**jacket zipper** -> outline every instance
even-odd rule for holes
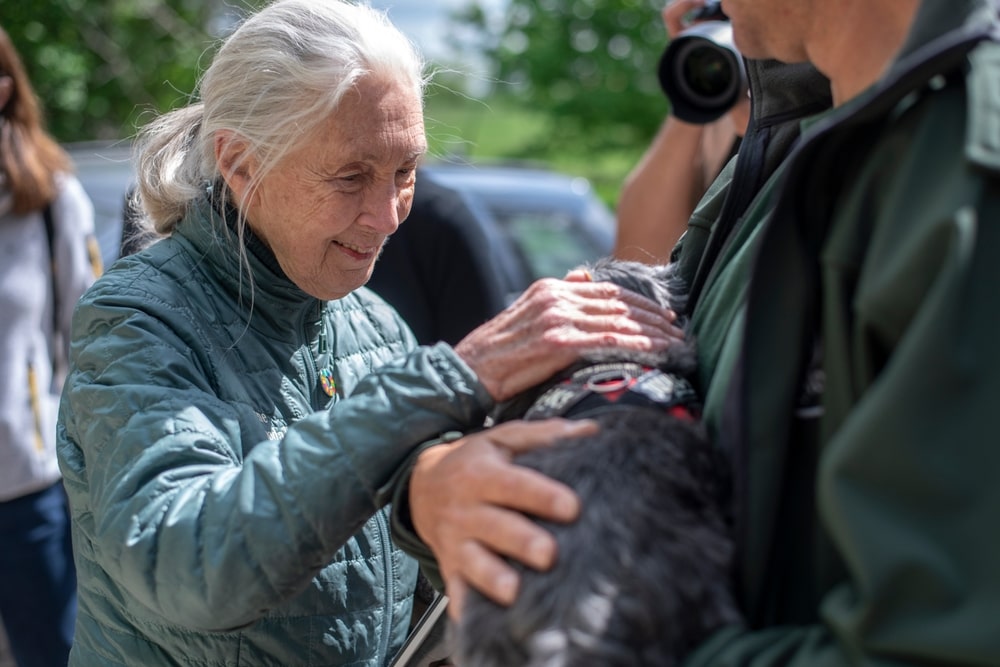
[[[379,648],[379,656],[386,660],[391,656],[387,656],[388,646],[391,636],[391,630],[394,624],[395,588],[392,584],[394,569],[388,522],[380,509],[375,515],[376,522],[378,527],[380,545],[384,566],[383,570],[385,577],[384,588],[386,592],[385,613]]]
[[[302,319],[300,331],[302,332],[303,350],[303,355],[306,359],[304,366],[306,374],[306,391],[309,405],[312,410],[319,409],[320,405],[317,392],[319,385],[319,368],[317,360],[317,353],[321,355],[325,340],[325,322],[320,322],[320,340],[318,345],[319,349],[314,353],[307,334],[308,328],[307,319],[310,315],[306,314]],[[319,316],[322,318],[322,311]]]
[[[388,657],[388,646],[391,639],[391,631],[394,624],[395,588],[392,584],[394,571],[389,524],[383,512],[379,509],[374,516],[381,555],[384,565],[385,614],[380,638],[378,655],[385,661]],[[310,396],[314,409],[322,409],[329,399],[320,387],[320,371],[316,355],[323,359],[329,352],[327,322],[323,320],[321,311],[321,319],[317,355],[313,354],[310,348],[307,353],[308,360],[306,364],[307,380],[311,385]]]

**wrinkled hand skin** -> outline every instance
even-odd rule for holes
[[[449,599],[449,616],[459,619],[468,585],[472,586],[498,603],[508,605],[516,599],[519,575],[502,558],[507,555],[541,571],[552,567],[558,557],[555,538],[525,515],[557,522],[569,522],[577,519],[581,503],[572,489],[533,470],[511,463],[514,455],[534,448],[547,446],[560,439],[585,436],[597,432],[597,423],[587,420],[550,419],[541,421],[512,421],[449,443],[428,448],[419,457],[411,477],[409,495],[411,518],[417,534],[432,550],[438,562]]]
[[[472,332],[455,346],[455,350],[477,375],[495,401],[504,401],[552,376],[578,359],[583,352],[614,347],[632,351],[658,351],[666,348],[672,340],[682,339],[683,334],[673,323],[677,316],[646,298],[610,283],[591,283],[587,271],[575,270],[564,279],[543,279],[535,282],[508,308]]]

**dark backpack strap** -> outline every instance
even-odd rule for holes
[[[56,258],[56,234],[51,202],[45,206],[42,212],[48,245],[51,283],[52,287],[52,332],[54,341],[58,341],[59,325],[59,290],[57,277],[58,269]],[[57,364],[55,351],[59,348],[54,343],[52,358],[53,371],[55,372]]]

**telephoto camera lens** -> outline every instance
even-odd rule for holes
[[[691,93],[708,99],[714,99],[726,94],[732,85],[733,79],[733,70],[731,59],[714,46],[694,44],[680,64],[682,70],[680,74],[683,85],[689,89]]]
[[[702,124],[712,122],[728,112],[747,90],[747,80],[742,58],[733,43],[731,25],[725,21],[709,21],[695,25],[681,33],[669,44],[660,61],[658,73],[661,85],[671,104],[673,115],[687,122]]]

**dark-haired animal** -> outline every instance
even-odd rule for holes
[[[546,524],[559,541],[559,561],[551,571],[540,572],[520,567],[522,582],[517,601],[507,609],[474,592],[468,597],[461,620],[451,628],[454,663],[460,667],[669,667],[677,664],[711,632],[740,618],[730,591],[732,544],[730,533],[730,461],[707,441],[698,416],[699,402],[688,380],[695,367],[693,348],[685,343],[658,357],[590,359],[500,408],[495,420],[557,416],[596,419],[602,426],[598,434],[526,453],[516,460],[573,486],[584,504],[579,521],[566,525]],[[677,310],[681,305],[669,267],[652,267],[638,263],[604,260],[588,268],[595,281],[612,281]]]

